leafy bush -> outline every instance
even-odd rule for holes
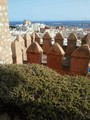
[[[33,64],[31,65],[27,64],[29,65],[1,65],[0,68],[0,95],[1,107],[5,105],[8,107],[8,110],[12,109],[10,110],[17,109],[15,110],[20,111],[24,119],[25,120],[90,120],[90,82],[89,78],[84,77],[80,76],[71,77],[69,76],[62,76],[53,71],[46,67],[41,65],[37,65]]]

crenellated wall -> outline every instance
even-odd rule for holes
[[[62,41],[65,39],[59,35],[58,36],[59,38],[56,37],[58,35],[56,34],[55,39],[56,40],[54,44],[51,44],[51,38],[47,33],[43,35],[45,36],[43,37],[42,35],[43,40],[43,44],[37,43],[37,39],[34,40],[34,42],[32,42],[31,37],[26,38],[19,35],[13,43],[12,42],[13,59],[14,62],[12,62],[17,64],[20,63],[22,64],[24,60],[22,56],[27,56],[26,62],[24,63],[32,63],[41,64],[45,65],[61,74],[65,75],[66,74],[73,75],[77,74],[78,75],[86,75],[88,71],[88,67],[90,62],[90,57],[89,36],[88,39],[88,44],[86,38],[86,43],[84,38],[84,45],[82,42],[81,46],[77,46],[77,36],[73,33],[70,34],[67,39],[67,44],[65,47]],[[26,48],[26,43],[29,46],[27,47]],[[28,41],[27,43],[25,42]],[[22,46],[24,47],[19,47]],[[21,55],[21,60],[20,58]],[[19,60],[21,61],[16,61]],[[47,47],[48,45],[48,49]],[[18,52],[17,50],[18,48]],[[25,49],[22,49],[23,48]]]

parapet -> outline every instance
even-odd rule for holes
[[[33,42],[29,47],[27,50],[27,53],[42,53],[44,51],[42,49],[37,42]]]
[[[61,46],[57,43],[56,43],[48,50],[47,54],[58,55],[64,55],[65,53]]]
[[[76,40],[77,42],[77,37],[75,33],[71,33],[68,37],[67,40]]]
[[[57,39],[62,40],[64,40],[64,38],[62,34],[60,33],[58,33],[56,34],[54,39],[57,40]]]
[[[90,33],[88,33],[88,34],[84,36],[81,40],[82,42],[82,46],[84,44],[88,44],[90,48]]]
[[[28,48],[31,44],[31,38],[29,34],[27,34],[29,33],[25,34],[23,38],[25,41],[25,47]]]
[[[85,44],[81,46],[74,51],[71,56],[74,57],[89,58],[90,58],[90,50],[89,45]]]
[[[46,31],[44,35],[43,36],[44,41],[45,40],[50,39],[52,39],[51,35],[47,32]]]
[[[25,41],[21,35],[18,35],[16,39],[19,43],[21,43],[22,46],[25,47]]]

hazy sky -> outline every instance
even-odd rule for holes
[[[21,20],[27,19],[32,21],[33,20],[42,20],[40,21],[45,20],[90,20],[90,0],[8,0],[8,11],[9,19],[10,21]]]

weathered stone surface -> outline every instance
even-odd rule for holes
[[[48,50],[47,54],[51,55],[49,54],[54,55],[58,55],[63,56],[65,53],[61,46],[57,43],[56,43]]]
[[[87,43],[86,42],[86,41],[88,34],[86,35],[81,39],[81,43],[82,45]]]
[[[40,37],[35,31],[33,34],[34,39],[33,37],[34,41],[36,41],[39,45],[40,43]]]
[[[0,63],[5,64],[13,63],[12,62],[12,55],[11,46],[11,42],[12,42],[10,34],[8,21],[7,12],[7,1],[5,0],[0,0]]]
[[[81,40],[82,42],[82,46],[84,44],[88,44],[90,48],[90,33],[88,33],[88,34],[84,36]]]
[[[21,35],[18,35],[16,39],[24,48],[25,46],[25,41]]]
[[[27,53],[42,53],[44,51],[42,49],[37,42],[33,42],[29,47],[27,50]]]
[[[81,46],[74,51],[71,56],[81,58],[86,58],[90,59],[90,49],[88,45],[86,44],[85,44]]]
[[[6,5],[6,0],[0,0],[0,4],[2,5]]]
[[[61,46],[57,43],[56,43],[48,50],[47,57],[47,66],[58,72],[62,71],[61,70],[61,66],[63,65],[61,65],[63,57],[65,53]]]
[[[25,47],[28,48],[31,44],[31,38],[29,34],[27,34],[29,33],[25,34],[23,38],[25,41]]]
[[[26,55],[27,57],[26,52],[27,48],[25,46],[25,41],[21,35],[18,35],[16,39],[16,41],[18,41],[21,45],[22,53],[22,57],[24,61],[27,61],[27,59]],[[28,37],[28,36],[27,35],[27,37]]]
[[[55,39],[56,44],[57,42],[62,48],[63,46],[63,42],[64,38],[61,33],[57,33],[54,39]]]
[[[66,51],[66,55],[70,56],[76,48],[77,37],[75,33],[71,33],[68,37],[67,40],[67,46]]]
[[[13,41],[11,45],[12,49],[12,55],[13,63],[16,64],[14,63],[18,64],[22,64],[23,62],[23,50],[21,44],[16,40],[14,41]]]
[[[48,49],[52,46],[51,43],[51,39],[52,39],[49,33],[47,32],[46,32],[43,37],[43,46],[42,47],[45,54],[47,54]]]
[[[88,71],[88,67],[90,60],[90,49],[88,45],[86,44],[83,45],[75,50],[72,54],[71,56],[72,56],[71,60],[70,71],[75,74],[84,75],[86,75]]]
[[[27,62],[30,63],[35,63],[40,64],[41,63],[41,59],[43,51],[42,49],[37,42],[33,42],[27,50]]]
[[[75,33],[71,33],[68,37],[68,40],[76,40],[77,42],[77,37]]]

